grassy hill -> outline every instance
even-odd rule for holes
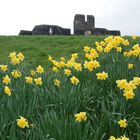
[[[140,51],[139,38],[126,37],[127,39],[119,37],[91,36],[92,37],[76,36],[15,36],[5,37],[0,37],[0,56],[1,54],[0,64],[8,63],[6,65],[0,65],[0,140],[140,140],[140,69],[140,65],[139,61],[140,57]],[[17,52],[22,52],[25,56],[25,63],[20,61],[24,59],[13,53],[8,60],[8,54],[13,51]],[[40,66],[37,67],[38,63],[45,67],[49,67],[51,64],[53,69],[47,70]],[[69,57],[69,59],[60,59],[60,56]],[[31,66],[35,66],[33,70],[28,67],[28,62]],[[50,61],[48,64],[48,55],[50,55],[54,58],[49,57]],[[22,62],[17,65],[12,62]],[[94,50],[96,40],[101,42],[96,43],[96,47]],[[83,47],[87,45],[91,47],[85,47],[83,52]],[[10,58],[12,63],[8,62]],[[71,54],[76,52],[79,54]]]
[[[0,54],[1,58],[0,63],[2,63],[6,60],[7,62],[8,57],[7,57],[9,53],[14,51],[18,52],[22,52],[25,56],[25,61],[30,63],[33,66],[35,66],[39,64],[43,65],[44,67],[48,67],[48,55],[52,55],[53,57],[58,58],[64,56],[66,57],[73,53],[77,52],[81,54],[84,46],[86,45],[93,46],[94,46],[96,41],[102,40],[105,37],[103,36],[93,36],[89,37],[79,36],[0,36]]]

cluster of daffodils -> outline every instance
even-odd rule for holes
[[[95,59],[99,57],[98,51],[97,53],[96,49],[94,49],[88,46],[84,46],[85,58],[89,60],[85,60],[84,65],[83,63],[84,68],[90,70],[88,71],[92,71],[100,67],[100,63]]]
[[[129,99],[133,99],[135,96],[134,90],[139,86],[140,86],[140,77],[134,77],[133,80],[132,80],[128,82],[127,81],[126,79],[118,80],[116,81],[117,85],[117,87],[121,90],[123,90],[123,96],[128,100]]]
[[[122,119],[124,120],[120,119],[118,122],[118,124],[120,127],[121,128],[126,128],[128,124],[126,119]],[[117,138],[113,136],[109,136],[111,137],[107,140],[129,140],[129,138],[124,135],[124,136],[119,137]]]
[[[84,68],[90,70],[88,71],[92,71],[99,67],[100,67],[100,63],[96,60],[92,60],[90,61],[85,61],[84,64]]]
[[[8,85],[11,84],[11,80],[9,76],[7,75],[6,74],[3,78],[3,84],[5,85],[4,88],[4,93],[8,95],[9,97],[11,94],[11,90]]]
[[[74,75],[73,76],[72,71],[74,71],[79,72],[83,70],[83,68],[88,70],[91,72],[100,67],[100,63],[98,60],[100,53],[108,53],[113,49],[114,49],[118,52],[121,52],[122,50],[122,46],[127,46],[129,45],[129,41],[128,40],[123,38],[119,36],[114,36],[116,37],[110,36],[101,41],[101,42],[95,42],[96,48],[92,48],[88,46],[84,46],[83,52],[84,50],[85,54],[85,59],[87,59],[82,63],[77,62],[78,58],[78,53],[76,53],[72,54],[70,59],[66,60],[64,57],[60,57],[60,59],[58,60],[53,59],[52,56],[49,56],[48,59],[52,64],[52,71],[57,73],[58,72],[62,70],[63,70],[63,72],[66,76],[70,77],[70,80],[72,84],[76,85],[79,83],[79,79]],[[103,71],[101,74],[101,72],[96,74],[98,80],[106,80],[108,77],[108,73],[107,73]],[[134,65],[130,64],[128,66],[129,69],[132,69]],[[56,82],[53,83],[57,86],[61,84],[56,84]]]
[[[111,137],[107,140],[131,140],[129,138],[124,135],[125,136],[122,136],[118,138],[117,138],[113,136],[109,136]]]
[[[85,59],[86,58],[89,60],[93,60],[99,57],[99,55],[97,51],[96,50],[96,49],[91,48],[88,46],[84,46],[85,55]]]
[[[60,61],[58,61],[54,60],[50,55],[48,58],[48,60],[52,63],[53,67],[52,65],[52,71],[57,73],[58,72],[61,70],[63,70],[64,75],[67,75],[65,76],[70,77],[70,80],[73,85],[77,85],[80,81],[79,80],[76,76],[72,75],[72,70],[78,71],[76,72],[82,71],[82,64],[78,62],[76,62],[76,61],[78,57],[78,53],[74,53],[76,54],[72,54],[70,59],[68,60],[67,60],[63,57],[60,58]],[[58,87],[60,86],[61,81],[57,79],[54,80],[54,85]]]
[[[0,65],[0,69],[3,73],[4,74],[5,74],[5,76],[3,76],[3,80],[2,81],[4,85],[4,90],[3,88],[4,93],[8,95],[9,96],[11,96],[12,92],[11,83],[13,82],[10,82],[14,79],[20,78],[22,76],[22,72],[17,68],[12,70],[11,73],[8,69],[8,66],[6,65]],[[40,74],[44,73],[44,68],[40,65],[39,64],[36,68],[36,70],[31,70],[31,76],[26,76],[25,78],[25,82],[29,84],[31,84],[35,83],[35,85],[42,85],[42,78]],[[15,52],[13,52],[9,54],[9,56],[11,59],[11,63],[14,65],[19,64],[19,62],[24,60],[24,55],[22,53],[18,53],[17,56]],[[8,74],[6,74],[5,73],[8,71]],[[58,80],[57,82],[57,87],[58,85]]]
[[[4,93],[8,95],[9,97],[11,94],[11,88],[10,90],[9,86],[11,83],[11,77],[10,79],[9,75],[5,75],[3,78],[4,89]],[[11,76],[15,78],[21,77],[22,74],[21,73],[19,70],[14,70],[11,72]]]
[[[99,42],[95,42],[96,48],[96,49],[98,52],[99,53],[103,53],[101,52],[108,53],[113,49],[114,49],[118,52],[122,52],[122,46],[128,46],[129,45],[129,41],[126,39],[121,38],[123,37],[118,36],[112,37],[114,36],[108,36],[108,37],[104,39],[104,41]]]
[[[22,76],[22,74],[19,69],[14,69],[14,70],[4,76],[3,77],[3,81],[2,81],[4,85],[4,90],[3,90],[5,94],[8,94],[6,95],[11,96],[12,92],[12,88],[10,88],[11,86],[11,82],[12,78],[15,78],[16,79]],[[10,60],[11,58],[11,63],[14,65],[16,65],[20,63],[20,62],[24,60],[24,56],[20,51],[17,55],[15,52],[13,52],[9,54]],[[8,68],[8,66],[6,65],[0,65],[0,69],[3,73],[4,74],[9,71]]]
[[[138,44],[137,44],[132,47],[133,48],[128,51],[124,52],[124,56],[127,57],[131,57],[132,56],[136,57],[140,57],[140,45]]]
[[[35,83],[35,85],[42,85],[42,81],[43,81],[41,76],[38,76],[38,74],[40,74],[44,73],[44,68],[40,65],[39,64],[36,68],[36,70],[31,70],[31,76],[29,76],[25,77],[25,81],[27,84],[31,84]]]
[[[20,62],[24,60],[24,55],[23,54],[19,52],[17,55],[16,52],[13,52],[9,54],[10,60],[11,58],[11,63],[14,65],[16,65],[20,63]]]

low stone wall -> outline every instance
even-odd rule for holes
[[[122,33],[118,30],[109,30],[108,33],[108,35],[120,36],[121,34]]]
[[[93,35],[107,35],[120,36],[121,35],[120,31],[116,30],[108,30],[104,28],[95,28],[94,32],[93,30]]]

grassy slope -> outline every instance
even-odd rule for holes
[[[43,81],[43,86],[26,85],[24,77],[28,75],[24,69],[23,71],[23,77],[16,79],[12,79],[10,87],[12,87],[12,95],[10,97],[3,93],[4,86],[2,83],[2,77],[6,74],[1,72],[0,82],[2,86],[0,88],[0,109],[0,139],[19,140],[52,140],[46,137],[49,135],[54,138],[53,140],[107,140],[110,135],[119,136],[126,134],[126,136],[130,136],[130,140],[136,140],[140,140],[140,96],[140,89],[135,90],[136,97],[132,100],[128,101],[123,97],[123,93],[116,87],[116,80],[125,78],[129,81],[135,76],[140,76],[140,64],[138,59],[125,58],[122,53],[115,53],[112,51],[111,53],[102,55],[99,59],[101,67],[91,73],[86,70],[79,72],[72,71],[72,74],[79,78],[80,84],[75,87],[71,84],[69,79],[60,72],[59,74],[49,73],[42,75]],[[47,60],[48,54],[58,57],[63,56],[67,56],[75,52],[82,52],[83,46],[88,45],[93,46],[96,40],[102,40],[103,37],[81,37],[83,36],[75,37],[71,36],[66,37],[50,36],[41,36],[25,37],[20,36],[18,37],[0,37],[0,42],[1,64],[6,59],[9,52],[14,51],[19,51],[23,52],[28,60],[33,61],[33,64],[47,64]],[[33,123],[33,127],[23,130],[17,127],[16,120],[20,114],[29,120],[29,123]],[[74,114],[81,111],[87,112],[88,116],[87,122],[83,123],[79,123],[75,122]],[[105,81],[98,81],[95,74],[104,70],[109,73],[109,78]],[[120,129],[116,122],[121,118],[126,118],[128,121],[128,128],[124,129]],[[53,80],[56,78],[62,81],[60,88],[54,87]],[[127,63],[131,63],[134,62],[134,69],[130,70],[127,69]],[[5,73],[10,75],[10,73],[13,69]],[[134,42],[131,41],[131,47]],[[137,135],[134,139],[134,134]]]
[[[78,53],[82,52],[83,48],[83,46],[88,45],[93,46],[97,40],[101,40],[105,37],[94,36],[88,37],[80,36],[74,37],[76,36],[6,36],[1,36],[0,39],[0,54],[1,58],[0,63],[8,59],[8,54],[13,51],[20,52],[24,53],[27,61],[31,63],[32,66],[40,64],[45,67],[48,65],[46,65],[48,61],[48,55],[52,55],[54,57],[58,58],[62,56],[68,56],[72,53],[78,52]]]

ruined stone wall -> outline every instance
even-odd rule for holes
[[[90,15],[87,15],[87,19],[85,19],[85,15],[77,14],[76,14],[74,18],[74,23],[73,21],[74,29],[74,35],[87,35],[85,36],[94,35],[117,35],[117,36],[121,35],[120,31],[116,30],[108,30],[104,28],[95,28],[95,20],[94,16]],[[66,28],[63,28],[59,26],[53,25],[38,25],[34,27],[32,31],[22,30],[20,31],[19,35],[71,35],[71,30]]]
[[[33,35],[70,35],[70,29],[66,29],[58,26],[52,25],[37,25],[39,26],[35,26],[32,32]]]
[[[32,31],[21,30],[19,34],[20,35],[70,35],[70,31],[71,33],[70,29],[59,27],[61,26],[51,25],[38,25],[34,27]]]

